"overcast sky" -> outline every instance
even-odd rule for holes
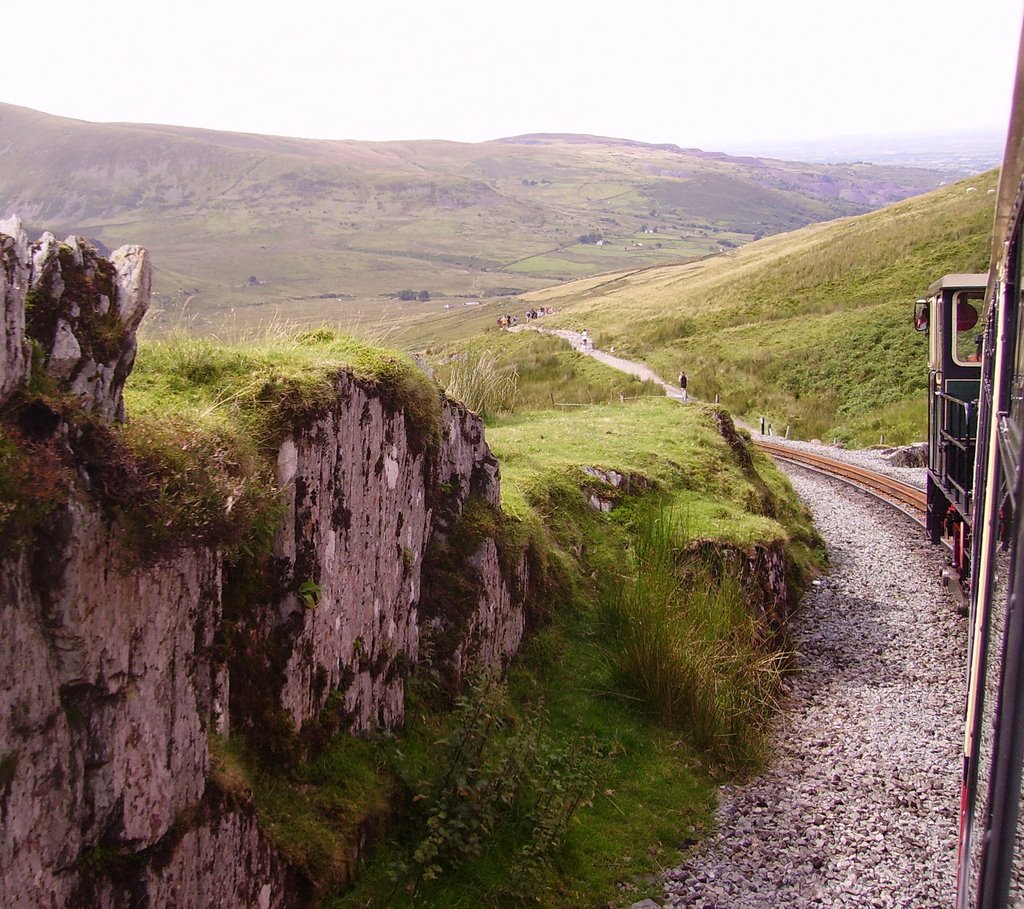
[[[359,0],[290,0],[271,4],[250,0],[149,0],[121,6],[50,0],[24,19],[22,35],[16,35],[12,15],[6,15],[0,100],[56,114],[94,121],[150,122],[318,138],[367,140],[436,138],[477,141],[530,132],[589,133],[729,151],[730,144],[957,128],[1004,126],[1009,108],[1024,0],[618,0]]]

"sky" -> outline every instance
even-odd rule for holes
[[[576,132],[719,150],[765,142],[1004,126],[1009,110],[1024,0],[644,0],[516,0],[499,4],[484,0],[277,0],[148,0],[116,7],[65,0],[50,0],[25,21],[23,38],[5,36],[0,101],[85,120],[158,123],[325,139],[445,139],[474,142],[531,132]]]

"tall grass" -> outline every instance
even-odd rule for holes
[[[452,397],[463,402],[468,408],[483,417],[487,417],[510,412],[514,409],[518,384],[518,372],[515,366],[504,368],[499,366],[497,357],[489,350],[484,350],[474,362],[467,357],[454,360],[449,367],[446,392]]]
[[[608,587],[600,605],[601,623],[606,634],[606,654],[614,677],[629,695],[638,698],[663,725],[689,731],[695,744],[725,765],[737,769],[756,763],[763,755],[763,732],[778,690],[785,655],[769,646],[769,637],[746,604],[740,579],[726,561],[690,546],[685,526],[669,509],[663,508],[642,515],[636,527],[633,570]]]
[[[644,396],[664,396],[661,386],[621,373],[573,350],[569,343],[560,338],[531,331],[517,333],[495,332],[475,342],[450,347],[429,354],[439,380],[453,397],[459,398],[483,416],[492,418],[501,414],[550,409],[559,404],[590,404]]]

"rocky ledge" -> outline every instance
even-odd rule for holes
[[[150,274],[146,250],[126,246],[107,259],[79,238],[29,240],[18,221],[0,223],[0,312],[5,330],[0,357],[0,431],[19,439],[35,406],[49,418],[31,423],[32,442],[63,457],[61,494],[31,526],[31,539],[0,550],[0,810],[0,881],[9,908],[150,906],[283,907],[302,903],[303,885],[264,835],[246,799],[219,790],[211,775],[211,739],[235,731],[267,732],[267,722],[294,735],[331,706],[335,728],[354,731],[402,724],[406,681],[429,637],[433,659],[454,686],[474,667],[503,665],[522,637],[528,584],[524,558],[501,540],[477,535],[470,546],[453,546],[467,509],[498,509],[499,473],[477,417],[452,400],[442,401],[439,444],[425,448],[410,436],[408,415],[378,389],[342,370],[334,398],[319,415],[287,430],[276,459],[282,518],[270,549],[240,566],[213,546],[195,544],[141,565],[129,530],[107,506],[88,460],[77,461],[70,411],[101,421],[125,420],[122,390],[135,359],[135,331],[148,306]],[[32,387],[41,377],[61,408],[40,405]],[[448,573],[461,577],[457,603],[436,582]]]

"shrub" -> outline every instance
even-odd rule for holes
[[[511,832],[521,846],[510,859],[513,875],[524,895],[529,894],[532,883],[548,867],[564,837],[573,814],[593,798],[600,754],[592,736],[577,736],[558,742],[546,733],[547,717],[543,703],[536,704],[524,717],[512,716],[505,685],[486,675],[476,679],[465,696],[455,701],[455,720],[443,743],[443,758],[434,775],[414,794],[414,804],[421,805],[410,861],[398,863],[397,872],[406,879],[406,890],[415,891],[421,882],[435,879],[480,855],[500,830]]]

